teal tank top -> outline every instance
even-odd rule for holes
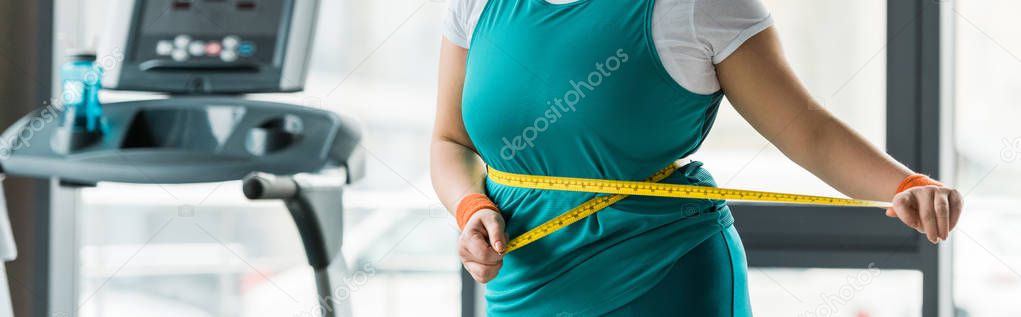
[[[709,131],[722,98],[722,92],[706,95],[693,93],[678,85],[664,69],[651,37],[651,19],[654,0],[581,0],[566,4],[552,4],[542,0],[488,0],[474,31],[468,53],[461,111],[466,130],[482,159],[495,169],[513,173],[622,180],[642,180],[673,161],[695,152]],[[601,314],[620,307],[658,283],[681,255],[734,222],[729,210],[722,201],[640,197],[631,197],[508,255],[498,276],[486,286],[487,312],[495,316],[584,316]],[[486,181],[486,192],[502,210],[508,235],[512,238],[591,198],[597,194],[534,190],[509,187]],[[708,172],[694,161],[662,182],[716,186]]]

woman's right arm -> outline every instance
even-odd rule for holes
[[[465,73],[467,50],[443,38],[439,63],[438,98],[434,130],[432,137],[430,153],[430,170],[433,187],[443,205],[456,217],[455,211],[462,198],[473,193],[484,193],[485,168],[475,151],[461,118],[461,102]],[[459,240],[459,253],[466,270],[478,281],[484,283],[494,278],[502,265],[502,253],[508,241],[504,231],[504,220],[497,210],[484,209],[476,212],[470,217],[462,230]]]

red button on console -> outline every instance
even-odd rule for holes
[[[212,56],[216,56],[220,54],[222,50],[222,45],[218,42],[209,42],[206,46],[205,52],[206,50],[207,55]]]

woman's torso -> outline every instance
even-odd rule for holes
[[[462,107],[465,128],[482,157],[492,168],[515,173],[608,179],[641,180],[677,159],[693,153],[709,132],[723,93],[699,94],[689,91],[673,80],[661,61],[651,37],[652,0],[626,1],[585,0],[556,6],[541,0],[489,0],[478,21],[469,49]],[[487,285],[488,310],[493,315],[580,313],[597,313],[613,308],[664,276],[670,265],[686,251],[733,221],[724,203],[715,201],[630,197],[609,208],[508,255],[499,276]],[[507,235],[515,236],[595,196],[591,194],[531,190],[486,183],[487,193],[499,206],[507,222]],[[715,186],[711,176],[696,161],[675,173],[663,182]]]

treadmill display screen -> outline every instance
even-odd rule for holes
[[[233,63],[270,64],[274,62],[274,54],[278,45],[282,45],[283,39],[278,38],[278,33],[284,26],[289,1],[270,0],[145,0],[139,2],[135,39],[134,56],[137,62],[160,61],[177,64],[228,65]]]

